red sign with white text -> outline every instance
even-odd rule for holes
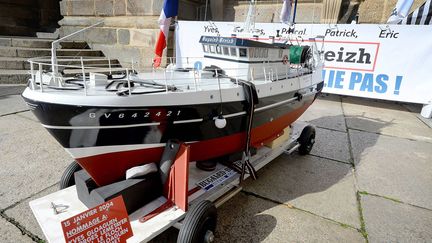
[[[120,243],[124,242],[133,235],[125,205],[121,195],[117,197],[86,211],[61,222],[65,239],[67,243],[85,243],[89,242],[106,243]]]

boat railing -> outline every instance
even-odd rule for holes
[[[179,58],[171,57],[167,58],[163,68],[144,67],[140,62],[132,59],[130,62],[113,63],[111,59],[107,57],[73,57],[71,56],[58,58],[55,67],[58,73],[52,73],[52,63],[50,57],[41,57],[29,59],[31,77],[29,81],[29,87],[34,90],[38,90],[43,93],[45,88],[54,88],[60,90],[83,90],[85,95],[88,95],[90,77],[92,73],[101,73],[113,77],[113,75],[122,76],[121,80],[125,83],[128,95],[132,94],[132,84],[136,79],[138,73],[147,73],[141,78],[158,84],[168,93],[173,85],[183,88],[176,91],[177,93],[181,90],[193,91],[197,91],[205,89],[220,89],[221,85],[221,79],[229,80],[231,84],[239,85],[240,82],[246,80],[257,84],[273,82],[279,80],[289,78],[293,76],[300,76],[304,65],[299,65],[291,67],[288,65],[282,68],[273,65],[269,62],[263,62],[262,67],[262,71],[258,71],[258,77],[254,77],[250,68],[225,68],[222,70],[217,67],[206,67],[203,73],[203,57],[189,57]],[[174,75],[174,71],[183,70],[191,75]],[[212,80],[212,82],[206,82],[206,79]],[[230,75],[235,72],[237,75]],[[193,78],[193,84],[190,83]],[[213,81],[217,78],[217,82]],[[67,82],[72,80],[75,82]]]

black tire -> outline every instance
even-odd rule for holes
[[[193,206],[186,215],[179,233],[177,240],[178,243],[193,243],[212,242],[205,239],[215,232],[217,220],[217,212],[216,208],[212,202],[204,200],[198,203]]]
[[[303,129],[301,134],[297,141],[299,142],[300,146],[298,150],[300,155],[305,155],[309,154],[312,149],[315,142],[315,138],[316,132],[314,127],[310,125],[308,125]]]
[[[59,184],[60,190],[75,185],[74,173],[82,169],[80,165],[75,161],[73,161],[65,170],[60,180]]]

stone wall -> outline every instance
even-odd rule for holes
[[[386,23],[392,11],[396,5],[397,0],[365,0],[360,4],[359,13],[359,19],[360,23]],[[414,3],[410,11],[411,12],[419,7],[426,0],[414,0]]]
[[[298,4],[296,20],[297,23],[320,23],[322,4],[322,0],[299,0]],[[281,7],[282,9],[282,1],[268,0],[262,0],[257,2],[257,11],[256,22],[279,22]],[[224,21],[244,21],[248,12],[249,1],[228,0],[224,0]]]
[[[153,57],[155,43],[159,29],[157,21],[160,14],[163,2],[162,0],[64,0],[60,2],[61,12],[64,17],[60,22],[60,36],[64,36],[100,21],[104,21],[102,25],[98,26],[71,38],[71,40],[82,40],[88,42],[92,49],[102,50],[106,56],[118,59],[123,66],[130,66],[132,61],[142,66],[149,66]],[[199,5],[199,1],[187,0],[181,0],[179,8],[179,19],[194,20],[197,18],[197,8]],[[173,33],[170,33],[169,44],[169,48],[165,51],[165,55],[172,56],[173,50],[172,39]]]

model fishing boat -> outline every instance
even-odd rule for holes
[[[192,161],[207,160],[245,150],[246,143],[254,147],[260,147],[278,137],[284,129],[300,117],[313,102],[323,86],[322,74],[319,53],[312,40],[310,46],[291,45],[289,41],[271,37],[265,40],[238,36],[219,37],[211,36],[201,36],[200,41],[204,53],[203,62],[212,64],[200,70],[189,68],[176,68],[175,64],[145,72],[126,70],[123,74],[109,75],[95,72],[90,68],[83,65],[81,77],[62,75],[58,72],[59,66],[53,60],[51,72],[33,71],[29,86],[23,93],[23,97],[35,115],[50,133],[90,175],[99,186],[105,185],[124,179],[126,170],[132,167],[159,161],[166,142],[172,138],[188,143],[191,148],[190,157]],[[48,65],[33,59],[32,65]]]

